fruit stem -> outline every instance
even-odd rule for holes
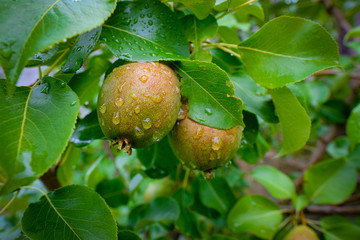
[[[302,225],[306,226],[306,219],[304,213],[304,211],[301,211],[300,214]]]
[[[190,173],[190,169],[188,168],[186,168],[186,170],[183,183],[183,187],[185,190],[188,184],[188,181]]]

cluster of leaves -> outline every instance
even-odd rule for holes
[[[181,1],[174,2],[152,0],[134,1],[29,1],[25,2],[0,0],[0,62],[6,78],[0,80],[0,184],[1,204],[13,203],[5,208],[8,214],[0,219],[3,237],[25,239],[140,239],[139,235],[151,239],[167,239],[171,236],[207,239],[282,239],[299,217],[309,205],[339,204],[347,200],[355,190],[360,159],[360,106],[356,94],[349,104],[345,99],[354,94],[348,86],[357,56],[344,58],[341,64],[345,71],[332,77],[319,76],[303,81],[320,70],[340,66],[337,44],[325,28],[315,22],[301,18],[288,16],[274,17],[282,14],[308,17],[303,14],[305,5],[317,12],[325,11],[325,6],[310,0],[297,4],[263,2],[263,7],[254,0],[220,1]],[[96,116],[96,99],[102,79],[115,67],[129,61],[168,61],[181,78],[182,94],[189,99],[189,117],[202,124],[221,129],[228,129],[238,125],[245,126],[243,142],[238,154],[244,161],[256,163],[273,147],[280,157],[295,152],[323,137],[333,124],[344,125],[347,133],[327,144],[326,153],[329,159],[305,169],[303,189],[296,189],[291,178],[276,168],[265,165],[256,167],[250,175],[268,190],[272,198],[261,195],[245,195],[244,190],[248,183],[244,181],[244,174],[235,163],[216,171],[216,178],[207,183],[199,174],[184,170],[170,148],[166,138],[148,148],[135,150],[132,156],[112,152],[105,141]],[[360,234],[359,226],[340,216],[322,218],[320,222],[307,221],[312,227],[323,232],[325,239],[353,239]],[[55,176],[61,188],[43,195],[39,200],[33,189],[43,188],[36,179],[41,178],[46,184],[46,173],[51,167],[55,172]],[[39,80],[27,78],[26,87],[15,86],[24,67],[39,67]],[[359,54],[359,29],[355,28],[345,36],[346,44]],[[293,204],[283,211],[278,200]],[[21,229],[16,221],[21,218]],[[282,140],[275,136],[281,132]],[[337,7],[346,8],[340,2]]]

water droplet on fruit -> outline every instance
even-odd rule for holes
[[[114,113],[112,120],[112,121],[114,125],[118,125],[120,123],[120,119],[119,112],[115,112],[117,113]]]
[[[176,86],[176,93],[180,93],[180,89]]]
[[[100,95],[101,98],[104,97],[104,93],[102,91]]]
[[[215,151],[219,150],[221,147],[222,142],[220,137],[218,136],[216,136],[212,138],[212,149]]]
[[[148,129],[151,128],[152,125],[151,122],[150,118],[147,118],[143,120],[142,123],[144,129]]]
[[[148,76],[146,75],[142,75],[139,79],[141,82],[146,83],[148,79]]]
[[[138,96],[134,93],[130,93],[130,97],[135,100],[139,99],[138,98]]]
[[[138,114],[140,113],[140,105],[137,105],[134,110],[135,113]]]
[[[161,140],[162,135],[159,131],[155,131],[153,134],[153,139],[158,142],[159,141]]]
[[[122,94],[123,88],[125,86],[126,82],[125,80],[125,82],[118,86],[118,90],[120,94],[121,92]],[[124,71],[122,70],[126,71],[125,70],[124,68],[120,71]]]
[[[160,119],[156,121],[154,125],[156,128],[159,128],[161,124],[161,120]]]
[[[100,108],[100,111],[103,115],[106,111],[106,106],[104,103]]]
[[[105,125],[104,120],[105,119],[101,118],[101,123],[103,127]]]
[[[163,99],[164,98],[160,95],[156,95],[152,96],[150,94],[149,98],[156,103],[160,103]]]
[[[196,134],[193,138],[197,140],[201,138],[204,131],[204,128],[203,127],[199,127],[196,132]]]
[[[120,97],[116,99],[115,102],[115,103],[117,107],[121,107],[123,105],[124,101],[121,97]]]
[[[211,109],[209,108],[205,108],[205,113],[208,115],[212,115],[213,113]]]
[[[178,115],[178,120],[182,120],[186,118],[186,111],[182,108],[180,108]]]
[[[150,68],[144,68],[143,71],[146,72],[150,72],[151,71]]]
[[[135,128],[135,132],[136,136],[140,137],[141,136],[145,133],[137,126]]]

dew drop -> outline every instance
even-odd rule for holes
[[[44,88],[41,90],[41,94],[42,93],[48,94],[50,89],[48,84],[44,84]]]
[[[182,108],[180,108],[178,115],[178,120],[182,120],[186,118],[186,111]]]
[[[154,125],[156,128],[159,128],[161,124],[161,120],[160,119],[156,121]]]
[[[205,108],[205,113],[208,115],[212,115],[213,113],[211,109],[209,108]]]
[[[138,137],[143,135],[144,133],[137,125],[135,128],[135,133],[137,137],[138,135]]]
[[[161,140],[162,135],[159,131],[155,131],[153,135],[153,139],[158,142],[159,141]]]
[[[148,23],[151,27],[153,25],[153,21],[151,20],[149,20]]]
[[[230,97],[229,93],[228,95],[227,93],[227,97]]]
[[[140,105],[137,105],[134,110],[135,113],[138,114],[140,113]]]
[[[100,108],[100,111],[103,115],[106,111],[106,106],[104,103]]]
[[[149,96],[150,99],[156,103],[160,103],[163,99],[164,98],[160,95],[155,95],[153,96]]]
[[[203,127],[199,127],[196,132],[196,134],[193,138],[196,140],[200,139],[201,138],[204,131],[204,128]]]
[[[144,129],[148,129],[151,128],[152,125],[151,122],[150,118],[147,118],[143,120],[142,123]]]
[[[147,17],[151,18],[152,17],[152,13],[148,13],[147,16]]]
[[[139,79],[141,82],[146,83],[148,79],[148,76],[146,75],[142,75]]]
[[[135,100],[139,99],[138,98],[138,96],[134,93],[130,93],[130,97]]]
[[[62,82],[60,85],[61,88],[65,88],[66,87],[66,83]]]
[[[220,137],[218,136],[216,136],[212,138],[212,149],[215,151],[219,150],[221,147],[222,142]]]
[[[104,93],[102,91],[100,95],[101,97],[102,99],[104,97]]]
[[[114,125],[118,125],[120,123],[120,119],[119,112],[118,112],[114,113],[114,114],[112,118],[112,121]]]
[[[74,101],[69,105],[71,106],[75,106],[77,102],[75,101]]]
[[[144,68],[143,71],[146,72],[150,72],[151,71],[150,68]]]
[[[124,85],[125,87],[126,82],[125,80],[125,82],[118,86],[118,91],[121,93],[123,90]],[[124,67],[121,71],[125,71]]]
[[[124,100],[120,97],[115,100],[115,104],[117,107],[121,107],[124,103]]]
[[[180,93],[180,89],[176,86],[176,93]]]
[[[144,18],[146,16],[144,14],[140,14],[140,18]]]
[[[101,123],[103,127],[105,125],[104,120],[105,119],[101,118]]]

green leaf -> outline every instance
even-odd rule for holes
[[[145,167],[145,171],[148,176],[152,178],[162,178],[168,175],[177,168],[175,167],[179,162],[170,147],[167,137],[166,137],[159,142],[158,142],[150,146],[143,149],[138,149],[136,152],[139,159],[144,166]]]
[[[357,225],[351,222],[347,219],[341,216],[329,216],[321,219],[321,227],[324,231],[324,235],[326,240],[344,240],[357,239],[360,235],[360,226]]]
[[[61,71],[64,73],[75,73],[82,66],[85,59],[91,52],[95,46],[100,36],[101,31],[102,27],[98,27],[88,32],[82,34],[78,39],[71,51],[65,64],[61,66]]]
[[[76,164],[80,158],[81,154],[81,149],[76,147],[72,144],[68,144],[67,148],[66,149],[62,155],[59,162],[59,165],[56,172],[57,173],[57,177],[60,182],[62,186],[69,185],[73,183],[72,178],[74,170],[74,168]]]
[[[180,212],[178,204],[174,199],[167,197],[158,197],[152,201],[148,204],[144,204],[138,206],[132,210],[129,216],[129,221],[131,225],[136,226],[136,229],[140,229],[145,227],[155,222],[161,223],[162,225],[166,226],[171,223],[175,222],[178,218]]]
[[[38,178],[54,164],[63,152],[72,133],[79,109],[79,101],[75,93],[62,81],[49,77],[45,77],[40,84],[31,88],[27,87],[21,87],[16,89],[12,97],[8,97],[4,88],[0,89],[0,129],[2,129],[2,134],[0,134],[0,155],[2,156],[0,160],[0,194],[5,194],[10,192],[23,185],[29,184]]]
[[[236,199],[234,194],[231,188],[225,178],[220,177],[216,177],[210,181],[205,181],[203,178],[200,182],[199,190],[200,195],[200,199],[204,205],[208,207],[216,210],[222,214],[225,215],[235,203]]]
[[[248,232],[252,233],[257,236],[262,238],[271,239],[274,235],[278,228],[282,220],[282,215],[280,210],[278,206],[273,202],[267,198],[263,196],[259,195],[247,195],[239,200],[230,212],[227,219],[228,227],[237,232]]]
[[[218,27],[215,17],[212,15],[210,15],[206,18],[202,20],[197,19],[194,15],[187,15],[181,19],[184,30],[186,36],[188,41],[190,41],[194,43],[199,43],[207,39],[211,39],[211,38],[215,37],[216,33],[217,33]]]
[[[170,60],[177,60],[189,58],[189,51],[187,42],[182,31],[181,23],[170,9],[159,1],[148,1],[126,2],[120,1],[113,15],[105,23],[103,27],[101,38],[113,53],[119,58],[134,61],[147,61]]]
[[[235,44],[240,44],[240,40],[238,36],[236,31],[234,29],[224,26],[219,26],[218,30],[218,34],[221,40],[226,43]]]
[[[346,34],[345,39],[346,40],[352,39],[353,38],[360,37],[360,26],[358,26],[352,29]]]
[[[265,186],[265,187],[270,193],[274,197],[280,199],[288,199],[292,198],[295,194],[295,188],[293,183],[291,179],[286,175],[277,169],[271,166],[267,166],[259,166],[254,169],[251,174],[254,179],[260,183]]]
[[[199,232],[199,229],[198,224],[196,220],[196,216],[188,207],[190,199],[188,198],[190,198],[189,194],[185,191],[186,190],[182,188],[175,192],[175,193],[173,197],[177,202],[179,206],[180,212],[179,216],[175,223],[176,227],[180,230],[181,233],[192,236],[194,238],[200,238],[201,236]]]
[[[243,111],[244,120],[245,126],[243,133],[244,138],[248,144],[255,144],[258,136],[259,128],[259,123],[257,118],[255,114],[252,113],[247,111]]]
[[[320,110],[320,115],[321,115],[325,118],[331,122],[338,123],[343,123],[347,120],[350,113],[350,111],[349,107],[345,101],[341,99],[330,99],[330,100],[323,104]]]
[[[249,1],[247,0],[233,0],[229,1],[225,0],[226,1],[216,1],[219,2],[215,7],[214,9],[219,12],[227,10],[227,11],[231,11],[237,7],[241,7],[240,8],[236,10],[236,15],[238,15],[241,21],[242,20],[247,20],[248,15],[252,15],[260,19],[260,20],[264,20],[264,14],[263,10],[261,6],[258,2],[252,3],[254,4],[249,4],[242,6],[241,5],[245,4]]]
[[[79,120],[71,138],[70,141],[78,147],[86,146],[88,144],[97,139],[106,139],[100,127],[97,115],[97,110],[93,110],[92,112],[87,115],[84,119]]]
[[[346,133],[349,139],[352,144],[360,143],[360,104],[354,108],[351,113],[348,119],[347,118],[346,129]]]
[[[338,137],[332,141],[326,146],[326,150],[329,155],[333,158],[337,158],[346,157],[349,153],[349,149],[350,145],[349,140],[347,137]]]
[[[283,139],[282,148],[278,155],[279,156],[294,152],[302,148],[306,143],[310,135],[311,125],[311,121],[305,110],[301,105],[297,99],[288,88],[284,87],[283,88],[271,90],[270,93],[272,96],[275,107],[276,112],[279,118]]]
[[[271,89],[282,87],[289,83],[301,81],[316,72],[327,68],[339,66],[339,56],[337,44],[327,31],[317,23],[304,19],[284,16],[272,20],[265,24],[261,29],[239,45],[238,50],[244,63],[247,67],[250,75],[256,82],[265,87]]]
[[[127,193],[126,194],[126,189],[123,183],[120,178],[117,178],[113,179],[106,179],[98,183],[95,189],[95,191],[101,195],[109,206],[113,208],[116,208],[122,205],[126,205],[129,201],[129,197]]]
[[[304,190],[306,195],[311,203],[318,204],[335,204],[340,203],[347,199],[351,194],[354,190],[356,185],[357,180],[357,176],[356,169],[352,167],[352,165],[347,163],[344,159],[337,159],[333,160],[329,160],[315,165],[307,169],[304,176]]]
[[[189,98],[189,117],[194,120],[202,124],[219,129],[228,129],[238,125],[244,126],[242,118],[242,104],[241,99],[233,96],[234,92],[234,88],[227,74],[213,63],[194,61],[183,61],[174,64],[178,73],[182,76],[182,94]]]
[[[207,17],[210,13],[215,4],[216,0],[206,0],[208,1],[200,0],[178,0],[176,1],[183,4],[187,7],[195,14],[197,18],[201,20]]]
[[[222,69],[229,74],[240,71],[243,67],[241,62],[238,57],[233,56],[226,52],[218,48],[210,48],[209,50],[212,56],[212,62],[219,66]]]
[[[116,5],[116,1],[90,0],[92,1],[67,1],[49,0],[33,1],[1,1],[0,6],[1,11],[0,18],[0,28],[2,32],[0,39],[0,62],[8,81],[7,85],[10,95],[13,91],[16,83],[21,71],[25,65],[28,59],[37,53],[65,39],[92,29],[102,24],[105,19],[109,17]]]
[[[116,239],[117,229],[116,223],[109,209],[102,198],[94,191],[86,187],[79,185],[70,185],[56,190],[40,198],[38,202],[30,204],[24,213],[22,220],[22,229],[29,238],[36,240],[49,239],[47,240],[70,239]]]
[[[300,211],[304,209],[305,209],[305,208],[308,204],[308,199],[305,194],[299,194],[298,196],[297,194],[293,200],[293,205],[298,213]]]
[[[252,80],[250,76],[242,72],[235,75],[231,75],[230,78],[232,82],[235,87],[235,96],[241,98],[244,105],[244,109],[257,115],[266,121],[270,123],[278,123],[279,121],[278,117],[275,114],[275,109],[273,104],[271,100],[271,97],[263,87],[259,86]]]
[[[137,233],[127,229],[125,230],[120,230],[118,233],[118,239],[121,240],[141,240],[141,238],[136,234]]]
[[[74,77],[70,80],[69,85],[73,90],[79,97],[81,106],[87,101],[91,101],[99,91],[100,87],[99,80],[100,82],[100,78],[110,66],[111,64],[109,61],[99,56],[95,56],[89,60],[90,64],[85,71],[78,74],[74,75]]]

